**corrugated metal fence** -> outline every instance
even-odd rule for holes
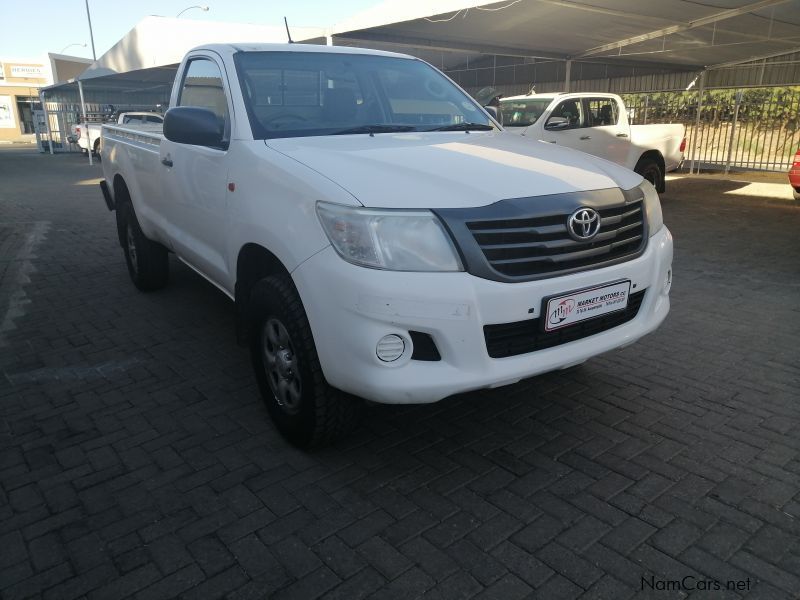
[[[711,90],[704,93],[698,128],[697,116],[698,92],[667,92],[648,94],[625,94],[623,98],[628,108],[629,118],[633,124],[681,122],[687,127],[687,161],[693,161],[695,168],[716,170],[741,169],[780,171],[787,170],[800,143],[800,87],[787,88],[753,88],[738,90]]]

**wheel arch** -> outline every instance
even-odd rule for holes
[[[660,168],[661,174],[660,182],[655,186],[657,191],[662,194],[665,190],[665,184],[666,166],[664,157],[659,150],[649,150],[641,154],[633,171],[639,172],[639,166],[644,162],[648,160],[652,160],[656,162]]]
[[[278,274],[285,274],[291,278],[291,274],[280,259],[275,254],[265,247],[256,243],[246,243],[240,249],[237,257],[236,268],[236,280],[234,290],[234,296],[236,308],[236,328],[237,342],[241,345],[248,344],[249,326],[248,303],[251,291],[255,283],[266,277]]]
[[[116,174],[113,179],[112,186],[113,197],[116,215],[116,219],[118,238],[121,247],[124,247],[124,237],[123,224],[120,216],[120,212],[124,204],[132,204],[131,196],[127,184],[121,174]]]
[[[121,174],[116,174],[113,179],[112,186],[115,204],[119,204],[125,202],[131,202],[131,196],[126,182]]]

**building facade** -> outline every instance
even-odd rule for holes
[[[40,109],[39,88],[76,77],[90,65],[92,60],[55,54],[48,54],[40,59],[5,59],[0,56],[0,143],[35,142],[34,111]]]

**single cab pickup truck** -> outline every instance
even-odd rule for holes
[[[682,124],[629,125],[627,109],[621,98],[615,94],[593,93],[561,93],[557,94],[533,94],[500,99],[500,107],[504,128],[527,137],[576,149],[611,161],[635,171],[653,184],[659,192],[665,192],[665,174],[680,167],[686,145],[685,128]]]
[[[100,155],[100,150],[102,123],[82,123],[77,125],[73,126],[72,130],[74,141],[81,149],[86,154],[90,147],[94,154]],[[163,116],[157,113],[147,112],[121,112],[116,119],[116,123],[133,126],[151,126],[156,125],[160,126],[163,122]]]
[[[382,403],[431,403],[456,393],[511,384],[527,377],[580,364],[591,357],[630,344],[657,328],[668,314],[673,245],[654,186],[630,170],[567,148],[535,143],[504,131],[488,112],[436,68],[411,56],[356,48],[303,45],[214,45],[192,49],[180,64],[161,134],[105,124],[102,191],[108,208],[116,211],[117,232],[132,282],[142,291],[158,290],[167,284],[171,253],[234,301],[238,342],[248,345],[258,386],[277,428],[292,442],[303,447],[321,445],[349,431],[364,399]]]

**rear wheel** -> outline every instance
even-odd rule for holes
[[[143,291],[153,291],[164,287],[168,280],[169,271],[168,252],[164,246],[147,238],[142,231],[131,204],[127,202],[118,208],[117,216],[120,239],[123,248],[130,277],[137,288]]]
[[[639,174],[653,185],[659,193],[665,192],[665,175],[659,162],[653,158],[643,157],[638,162],[634,169],[635,172]]]
[[[100,139],[97,139],[94,144],[93,148],[93,152],[96,157],[100,160],[101,160],[100,151]]]
[[[800,188],[793,188],[793,195],[795,200],[800,200]]]
[[[261,395],[277,428],[288,441],[302,448],[320,447],[342,437],[351,431],[357,424],[363,401],[334,388],[327,383],[322,372],[310,327],[301,300],[289,275],[277,275],[265,278],[254,285],[248,303],[251,332],[251,359]]]

